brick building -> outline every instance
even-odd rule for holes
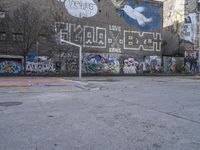
[[[77,44],[83,47],[83,69],[84,73],[100,73],[131,74],[147,72],[150,73],[160,72],[162,68],[161,66],[163,18],[163,5],[161,1],[145,0],[89,0],[71,0],[67,1],[63,0],[47,0],[43,1],[35,0],[33,5],[41,8],[47,17],[49,13],[56,14],[55,29],[57,33],[57,38],[58,42],[62,41],[60,46],[63,51],[56,50],[51,53],[51,60],[55,65],[56,69],[52,69],[52,64],[49,70],[50,71],[60,70],[67,73],[78,71],[78,48],[65,42],[68,41]],[[13,49],[6,45],[6,41],[1,39],[1,46],[0,54],[4,55],[7,54],[11,55],[15,53]],[[20,0],[19,2],[15,0],[8,0],[3,5],[6,12],[13,11],[11,10],[23,1]],[[40,55],[47,55],[42,48],[45,44],[39,44],[39,51]],[[32,71],[35,72],[40,66],[36,63]],[[5,36],[6,32],[2,30],[0,31],[1,37]],[[49,63],[49,59],[46,59],[44,63]],[[48,67],[43,71],[48,73]],[[28,66],[29,70],[31,71],[32,66]]]

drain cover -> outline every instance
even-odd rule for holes
[[[20,102],[0,102],[0,106],[7,107],[13,106],[22,105],[24,103]]]

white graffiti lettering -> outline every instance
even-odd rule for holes
[[[37,62],[39,63],[35,62],[27,62],[26,69],[27,72],[36,73],[40,73],[51,72],[55,72],[55,65],[53,63],[49,62]]]
[[[161,42],[162,44],[161,34],[159,33],[143,32],[142,33],[137,31],[129,31],[125,30],[124,33],[124,49],[131,50],[136,50],[153,51],[161,51]]]
[[[59,35],[60,33],[60,38],[64,40],[72,42],[78,44],[83,45],[83,47],[95,48],[104,49],[108,48],[109,52],[115,52],[119,53],[120,52],[124,49],[125,50],[133,50],[137,51],[141,50],[146,51],[161,51],[161,47],[162,41],[161,33],[153,32],[142,32],[136,31],[122,30],[120,26],[110,25],[107,26],[107,28],[96,27],[92,26],[88,26],[82,25],[84,26],[68,23],[59,22],[54,26],[56,26],[56,30]]]

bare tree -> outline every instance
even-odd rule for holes
[[[17,9],[12,12],[14,13],[10,15],[10,21],[9,19],[10,25],[10,33],[12,33],[11,43],[13,47],[17,49],[19,51],[21,51],[24,59],[24,65],[23,63],[24,69],[24,74],[26,74],[26,58],[29,52],[40,39],[47,40],[47,39],[52,37],[53,33],[53,30],[51,30],[51,23],[48,22],[48,19],[43,18],[41,14],[42,14],[41,11],[36,8],[29,2],[25,3],[22,3]]]

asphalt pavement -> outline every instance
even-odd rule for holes
[[[84,77],[81,82],[74,78],[59,78],[37,77],[5,77],[0,79],[0,150],[200,150],[200,77],[88,77]]]

